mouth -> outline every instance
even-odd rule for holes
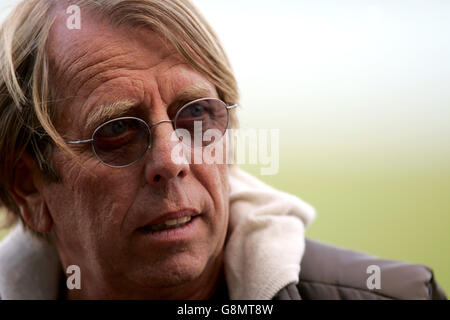
[[[140,228],[140,230],[149,231],[160,231],[170,229],[178,228],[186,225],[194,218],[191,216],[186,216],[177,219],[173,219],[164,221],[163,223],[148,225],[144,227]]]
[[[181,209],[182,210],[168,212],[160,214],[141,226],[142,227],[136,229],[136,238],[143,246],[143,250],[147,250],[149,245],[152,246],[160,246],[191,243],[189,241],[194,241],[201,235],[204,230],[203,219],[203,212],[191,208]]]
[[[155,219],[154,219],[137,230],[141,231],[155,233],[159,233],[168,230],[176,229],[180,229],[191,224],[200,214],[200,213],[195,210],[191,209],[186,209],[173,212],[166,213]]]

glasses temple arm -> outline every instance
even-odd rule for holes
[[[87,139],[89,140],[85,140],[69,141],[64,141],[68,144],[79,144],[90,143],[94,140],[92,139]]]

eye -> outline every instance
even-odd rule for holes
[[[148,129],[148,126],[143,120],[135,118],[121,118],[104,124],[104,125],[97,130],[93,136],[93,145],[96,155],[105,163],[116,166],[120,166],[131,163],[145,153],[148,148],[150,139],[150,133]]]
[[[116,149],[120,147],[124,146],[133,142],[140,133],[146,133],[141,123],[134,119],[121,119],[123,120],[118,120],[107,123],[98,129],[94,135],[94,143],[96,148],[101,150],[112,149]]]
[[[123,121],[117,121],[111,124],[111,130],[114,135],[120,135],[126,132],[128,125]]]
[[[192,105],[187,108],[188,110],[188,111],[192,117],[200,117],[204,112],[204,107],[198,104],[193,104],[195,105]]]
[[[180,112],[179,117],[180,119],[200,118],[205,116],[207,112],[207,108],[199,103],[195,103],[186,107]]]
[[[105,125],[101,128],[97,134],[102,136],[105,137],[116,137],[126,133],[129,127],[129,125],[126,121],[122,120],[118,120]]]

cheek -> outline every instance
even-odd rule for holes
[[[210,208],[210,214],[211,218],[210,221],[216,235],[222,235],[226,233],[228,221],[229,196],[228,167],[227,165],[204,165],[191,165],[191,170],[195,177],[200,182],[212,201],[212,208]]]
[[[95,165],[84,164],[85,168],[81,168],[74,160],[66,160],[57,167],[62,177],[62,183],[51,185],[46,197],[51,214],[54,220],[55,231],[65,235],[75,241],[88,241],[94,244],[99,237],[103,239],[109,237],[117,240],[124,217],[129,207],[133,202],[134,189],[138,187],[131,185],[129,178],[125,177],[125,172]]]

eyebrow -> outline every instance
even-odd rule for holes
[[[90,113],[86,121],[86,125],[85,126],[87,129],[92,131],[98,125],[115,117],[119,117],[130,113],[138,104],[136,100],[126,99],[122,99],[124,100],[119,100],[105,103],[95,108],[95,110]]]
[[[138,101],[131,99],[123,99],[104,103],[98,106],[88,115],[85,126],[87,130],[92,131],[101,124],[109,120],[119,117],[129,115],[135,110],[139,103]],[[206,86],[200,84],[196,84],[182,89],[177,93],[173,102],[169,105],[167,111],[170,116],[171,111],[175,111],[183,105],[191,101],[202,98],[213,98],[213,92]]]
[[[168,107],[167,112],[169,116],[173,116],[177,110],[187,103],[194,100],[202,98],[213,98],[214,96],[213,91],[205,85],[198,84],[186,87],[181,90],[176,94],[175,98],[172,103]]]
[[[203,85],[197,84],[184,88],[176,94],[175,102],[176,101],[189,101],[193,99],[206,97],[205,98],[211,97],[212,92],[210,91],[212,90],[207,87]]]

